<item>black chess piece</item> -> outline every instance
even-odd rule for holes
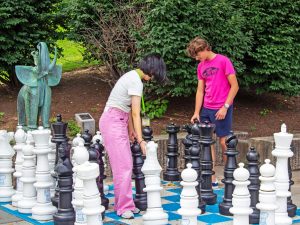
[[[178,152],[178,148],[177,133],[179,132],[180,128],[180,126],[178,126],[173,123],[169,124],[166,129],[168,134],[169,134],[167,150],[168,151],[166,155],[167,157],[167,168],[165,172],[163,174],[163,179],[166,181],[179,181],[180,179],[180,174],[177,167],[177,159],[179,154]]]
[[[195,122],[192,126],[191,131],[192,135],[191,139],[192,141],[192,145],[190,148],[190,159],[192,166],[192,168],[196,170],[198,174],[198,179],[197,177],[198,185],[196,186],[197,194],[198,192],[199,206],[198,206],[201,210],[201,214],[205,213],[206,205],[206,203],[202,200],[201,193],[201,184],[202,180],[201,176],[200,157],[200,141],[199,143],[200,136],[200,132],[199,123],[200,122],[196,121]]]
[[[217,195],[213,192],[212,185],[212,175],[216,173],[213,170],[213,163],[211,150],[211,146],[214,142],[213,138],[212,138],[215,127],[215,125],[207,121],[203,123],[200,123],[200,141],[202,154],[201,163],[201,171],[203,182],[201,186],[201,193],[202,199],[207,203],[205,204],[211,205],[215,204],[217,200]]]
[[[87,149],[89,151],[90,146],[91,148],[92,142],[92,134],[90,134],[88,129],[86,129],[82,135],[81,137],[83,138],[85,142],[84,145]]]
[[[66,142],[62,142],[59,146],[58,150],[58,154],[59,158],[55,170],[58,176],[59,195],[58,210],[53,216],[54,224],[57,225],[73,225],[75,222],[75,212],[71,202],[72,200],[72,194],[73,190],[72,186],[73,184],[73,180],[72,173],[73,175],[72,166],[70,159],[70,150],[71,146]]]
[[[287,199],[287,208],[288,216],[290,217],[294,217],[296,216],[297,206],[292,202],[292,198],[290,195]],[[288,166],[289,182],[289,191],[291,191],[291,187],[294,183],[294,181],[292,179],[292,175],[291,162],[291,158],[288,158]],[[295,154],[295,146],[293,145],[291,145],[291,149]]]
[[[51,124],[52,136],[51,142],[55,143],[56,145],[56,151],[55,166],[57,165],[58,159],[58,149],[60,144],[64,142],[68,142],[69,139],[68,138],[66,135],[67,127],[67,123],[63,122],[62,123],[62,118],[61,114],[58,114],[56,120],[56,122]],[[53,197],[51,198],[52,204],[56,207],[58,207],[59,195],[59,188],[58,183],[55,188],[55,193]],[[56,173],[55,170],[53,175],[52,175],[55,179],[56,181],[58,178]]]
[[[250,174],[249,181],[250,181],[250,185],[248,187],[251,197],[251,202],[250,206],[253,210],[253,213],[249,215],[249,222],[252,224],[258,224],[259,222],[260,216],[260,212],[256,207],[257,202],[258,204],[259,196],[260,182],[259,178],[260,174],[259,169],[259,154],[254,147],[250,147],[250,148],[246,156],[247,162],[248,160],[247,167],[247,168]]]
[[[131,146],[131,150],[133,159],[133,171],[135,182],[136,193],[134,201],[135,202],[135,206],[142,211],[145,211],[147,208],[147,193],[142,190],[146,187],[145,184],[145,177],[141,170],[142,167],[144,163],[144,160],[142,154],[141,148],[136,139],[135,140]]]
[[[153,135],[152,137],[153,132],[152,128],[149,126],[145,126],[144,128],[143,126],[142,133],[143,139],[147,142],[151,141],[153,137]]]
[[[191,124],[187,124],[182,127],[183,131],[184,130],[188,133],[184,139],[182,141],[183,145],[185,146],[184,151],[185,167],[186,169],[186,166],[189,162],[190,164],[190,147],[192,146],[192,142],[191,137],[192,137],[191,130],[192,125]]]
[[[233,206],[232,203],[232,195],[234,190],[234,186],[232,182],[234,179],[233,174],[234,170],[237,168],[236,155],[239,153],[236,149],[237,143],[238,145],[238,140],[236,136],[232,134],[228,138],[227,136],[226,143],[227,149],[225,152],[226,156],[227,154],[227,159],[224,171],[224,179],[221,179],[225,186],[224,189],[224,195],[223,200],[224,201],[219,204],[219,210],[220,214],[229,216],[232,215],[229,211],[229,209]]]
[[[99,172],[100,172],[98,177],[96,180],[101,199],[101,205],[103,205],[107,211],[109,203],[109,199],[105,197],[104,192],[104,188],[103,181],[106,177],[106,175],[104,175],[104,165],[103,158],[101,158],[105,155],[103,154],[104,148],[105,147],[101,144],[99,139],[97,139],[96,142],[93,147],[94,147],[94,149],[97,153],[97,164],[99,164]]]

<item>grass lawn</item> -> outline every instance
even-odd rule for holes
[[[63,48],[63,56],[61,57],[57,60],[57,64],[62,64],[63,68],[63,72],[66,72],[71,71],[76,69],[90,66],[100,64],[96,61],[91,62],[83,61],[83,57],[82,54],[84,50],[84,47],[78,43],[65,39],[63,40],[59,40],[56,42],[59,47]]]

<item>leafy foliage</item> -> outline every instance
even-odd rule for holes
[[[147,101],[145,103],[145,110],[146,114],[150,119],[157,118],[158,118],[165,114],[166,111],[168,106],[169,101],[165,99],[163,99],[157,98],[159,99]]]
[[[63,16],[57,12],[60,5],[61,0],[45,0],[41,1],[25,0],[12,1],[0,0],[0,49],[1,53],[0,58],[0,82],[4,83],[8,82],[6,78],[8,77],[2,74],[9,74],[11,84],[17,84],[17,80],[14,74],[14,66],[18,64],[27,65],[33,65],[33,60],[30,53],[40,41],[44,41],[52,45],[59,37],[59,33],[56,31],[59,25],[63,25]]]
[[[78,126],[76,121],[74,120],[69,120],[67,121],[68,125],[68,134],[70,137],[74,137],[79,133],[81,132],[81,128]]]

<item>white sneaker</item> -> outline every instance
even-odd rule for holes
[[[132,211],[135,215],[136,214],[140,213],[140,209],[136,208]]]
[[[128,210],[124,212],[121,216],[122,218],[127,219],[133,219],[134,217],[134,215],[132,211]]]

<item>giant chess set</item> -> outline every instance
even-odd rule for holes
[[[259,155],[252,146],[247,154],[247,162],[237,162],[236,157],[238,153],[237,145],[238,141],[234,133],[227,138],[226,163],[224,169],[224,188],[216,190],[212,188],[213,165],[211,151],[211,146],[214,142],[213,137],[214,125],[209,123],[195,123],[184,127],[187,132],[186,138],[182,141],[185,147],[185,156],[179,156],[178,151],[177,134],[180,129],[176,124],[167,125],[167,131],[169,135],[167,151],[167,164],[164,172],[157,158],[158,146],[152,139],[152,129],[148,126],[143,128],[143,137],[147,142],[147,155],[143,157],[139,144],[135,141],[131,146],[133,161],[133,189],[135,206],[142,211],[135,215],[134,219],[128,220],[120,218],[113,210],[114,200],[114,185],[106,179],[105,171],[107,167],[105,147],[100,132],[93,135],[87,130],[82,134],[78,134],[72,141],[67,136],[67,123],[62,122],[62,118],[59,114],[55,123],[51,124],[51,130],[40,127],[36,130],[26,131],[20,125],[15,132],[0,131],[0,210],[19,217],[32,224],[81,225],[122,224],[177,224],[190,225],[203,224],[236,225],[259,224],[264,225],[295,224],[300,223],[300,211],[292,201],[291,188],[293,182],[289,160],[293,155],[291,148],[293,135],[288,132],[284,123],[281,127],[281,131],[274,133],[275,145],[272,155],[276,158],[276,163],[267,158],[260,166]],[[177,167],[178,157],[184,157],[186,168],[180,172]]]

